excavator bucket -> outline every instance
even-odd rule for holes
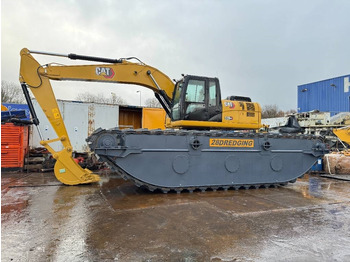
[[[70,146],[65,147],[62,151],[55,151],[49,144],[53,142],[62,141],[70,143],[68,138],[64,139],[57,138],[57,139],[42,141],[39,143],[43,146],[51,153],[53,157],[56,161],[54,168],[54,173],[57,179],[61,182],[67,185],[72,185],[85,184],[97,182],[101,179],[98,175],[94,174],[88,169],[83,169],[79,164],[75,162],[72,156],[72,147]]]
[[[57,161],[54,167],[54,172],[57,179],[61,182],[67,185],[72,185],[85,184],[97,182],[101,179],[98,175],[94,174],[88,169],[83,169],[79,164],[75,162],[70,153],[64,150],[54,155]]]

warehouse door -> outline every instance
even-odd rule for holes
[[[120,129],[131,128],[136,129],[141,128],[142,124],[142,108],[140,108],[124,107],[120,106],[119,109],[119,127]]]

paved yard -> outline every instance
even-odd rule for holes
[[[350,261],[350,182],[312,176],[308,176],[284,187],[261,189],[198,192],[177,194],[151,193],[121,179],[115,175],[102,174],[102,180],[99,184],[79,186],[64,186],[57,181],[52,173],[6,173],[2,172],[2,240],[1,253],[3,261]]]

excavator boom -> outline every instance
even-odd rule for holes
[[[139,63],[133,63],[118,59],[110,59],[77,55],[73,54],[65,55],[33,51],[23,48],[20,53],[21,57],[20,70],[20,80],[22,87],[27,99],[27,103],[31,105],[31,101],[25,88],[29,87],[34,95],[56,133],[58,138],[47,141],[41,141],[41,144],[46,147],[56,160],[54,171],[58,180],[65,184],[72,185],[96,182],[99,181],[99,176],[86,169],[82,169],[74,160],[72,156],[73,149],[65,126],[51,85],[49,80],[70,80],[85,81],[108,82],[132,84],[136,84],[144,86],[151,89],[157,94],[162,103],[165,110],[169,112],[170,99],[174,86],[173,82],[164,74],[155,68]],[[58,56],[67,57],[71,59],[77,59],[109,63],[109,64],[72,66],[52,65],[40,65],[32,55],[32,53],[44,55]],[[63,150],[56,152],[49,144],[59,141],[62,142]],[[31,106],[32,115],[36,115]],[[34,123],[39,124],[38,120],[34,119]],[[162,89],[158,88],[161,84]]]

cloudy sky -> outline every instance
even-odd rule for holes
[[[344,0],[325,1],[301,0],[284,1],[280,0],[225,0],[208,1],[190,0],[185,1],[177,0],[162,1],[148,0],[139,1],[101,0],[1,0],[1,80],[17,82],[19,69],[19,53],[22,48],[59,53],[72,53],[113,58],[136,56],[144,62],[161,70],[171,78],[179,79],[182,73],[216,77],[220,79],[223,98],[229,95],[249,96],[262,105],[276,104],[281,110],[297,109],[297,85],[349,74],[350,42],[350,1]],[[135,92],[141,89],[142,103],[154,95],[144,87],[109,84],[104,84],[73,82],[55,82],[53,85],[57,98],[73,100],[79,93],[86,92],[96,93],[103,92],[107,97],[113,92],[122,97],[131,105],[139,105],[139,93]],[[35,56],[40,63],[57,62],[67,64],[77,63],[74,61],[39,55]]]

